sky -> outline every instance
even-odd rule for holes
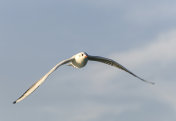
[[[140,0],[65,0],[32,0],[28,1],[20,0],[0,0],[0,59],[1,57],[0,70],[0,120],[3,121],[63,121],[150,121],[176,121],[176,100],[175,89],[176,54],[175,55],[176,47],[176,1],[172,0]],[[59,62],[72,56],[80,51],[84,51],[91,55],[96,55],[111,58],[124,66],[139,76],[147,80],[155,82],[155,86],[143,82],[123,71],[101,63],[95,62],[88,62],[87,66],[81,69],[78,69],[67,66],[62,66],[49,77],[37,90],[24,100],[14,105],[11,103],[24,93],[29,87],[46,73]]]

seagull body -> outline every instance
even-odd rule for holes
[[[123,70],[137,78],[147,83],[154,84],[153,82],[150,82],[143,79],[133,73],[124,67],[120,64],[111,59],[106,58],[98,56],[94,56],[88,55],[88,54],[84,52],[81,52],[77,54],[68,59],[64,60],[60,62],[56,65],[46,74],[40,79],[35,83],[20,97],[15,101],[13,102],[14,104],[21,101],[31,94],[33,92],[47,79],[49,75],[53,72],[59,67],[62,65],[67,64],[69,65],[67,66],[73,66],[75,68],[81,68],[85,66],[87,64],[88,60],[92,61],[96,61],[104,63],[118,68]]]

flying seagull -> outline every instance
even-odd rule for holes
[[[34,91],[47,79],[49,75],[53,72],[59,67],[62,65],[67,64],[70,66],[72,66],[76,68],[81,68],[85,66],[87,64],[88,60],[91,61],[96,61],[104,63],[118,68],[123,70],[137,78],[144,82],[151,84],[154,84],[154,82],[147,81],[141,78],[130,71],[120,64],[111,59],[105,58],[106,57],[94,56],[89,55],[85,52],[81,52],[77,54],[68,59],[64,60],[60,62],[56,65],[46,74],[40,79],[35,83],[20,97],[15,101],[12,103],[14,104],[21,101],[31,94]]]

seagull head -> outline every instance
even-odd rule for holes
[[[88,60],[88,54],[85,52],[81,52],[77,54],[76,53],[75,58],[77,60],[81,60],[79,61],[83,60],[81,61]]]
[[[80,67],[84,67],[87,63],[88,59],[88,54],[85,52],[81,52],[77,54],[76,54],[74,58],[75,58],[75,60],[78,65],[77,65],[80,69]]]

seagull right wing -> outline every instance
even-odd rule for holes
[[[47,78],[47,77],[59,67],[62,65],[63,65],[72,61],[74,59],[72,58],[68,59],[62,61],[55,66],[46,74],[39,80],[30,87],[24,94],[15,101],[12,103],[14,104],[18,102],[19,102],[24,99],[37,89]]]
[[[147,83],[154,84],[154,82],[152,82],[145,80],[138,76],[133,73],[120,64],[115,61],[114,60],[103,57],[98,56],[94,56],[88,55],[88,60],[101,62],[107,64],[118,68],[123,70],[137,78]]]

